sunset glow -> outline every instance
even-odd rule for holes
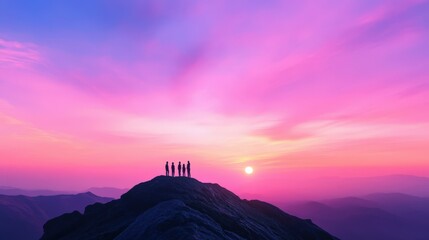
[[[94,186],[130,187],[139,182],[163,174],[165,161],[192,162],[192,176],[202,181],[216,182],[237,192],[277,197],[312,186],[319,178],[342,177],[362,177],[395,174],[429,175],[429,2],[412,0],[322,1],[150,1],[42,1],[32,5],[20,0],[8,0],[0,2],[0,184],[25,188],[82,189]],[[243,167],[250,162],[258,171],[251,178],[243,174]]]

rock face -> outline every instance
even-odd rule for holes
[[[118,199],[105,204],[96,203],[87,207],[84,214],[77,212],[69,213],[48,221],[44,226],[44,234],[41,240],[78,239],[82,240],[99,239],[129,240],[152,239],[263,239],[300,239],[304,240],[329,239],[337,239],[309,221],[292,216],[269,204],[255,200],[251,201],[241,200],[238,196],[216,184],[202,183],[194,179],[182,177],[171,178],[161,176],[137,185]]]
[[[70,195],[42,196],[33,197],[18,195],[20,196],[10,196],[0,195],[0,239],[26,240],[39,239],[43,232],[42,227],[45,222],[50,219],[58,216],[64,213],[77,210],[78,211],[83,211],[88,204],[92,204],[96,202],[107,202],[111,200],[110,198],[101,198],[89,192],[80,194]]]

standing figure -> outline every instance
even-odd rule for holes
[[[169,171],[168,160],[165,165],[166,176],[169,176]]]
[[[184,163],[182,166],[182,176],[185,177],[186,176],[185,172],[186,168]]]
[[[187,173],[188,177],[191,177],[191,165],[189,161],[187,163]],[[173,174],[174,176],[174,171]]]
[[[172,177],[176,176],[175,175],[175,168],[174,163],[173,161],[171,165]]]
[[[179,178],[181,176],[181,172],[182,168],[181,162],[179,160],[178,168],[178,172]]]

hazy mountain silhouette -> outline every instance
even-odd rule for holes
[[[87,191],[91,192],[97,195],[98,196],[108,197],[116,199],[129,190],[130,189],[124,189],[109,187],[91,187],[93,188],[89,188]]]
[[[8,195],[13,196],[17,195],[34,196],[48,196],[64,194],[74,194],[73,192],[61,191],[50,190],[44,189],[36,189],[32,190],[28,189],[23,189],[12,187],[0,186],[0,195]]]
[[[75,211],[82,211],[87,204],[92,204],[96,202],[106,202],[112,200],[109,198],[102,198],[88,192],[75,195],[67,195],[45,196],[34,197],[24,196],[12,196],[0,195],[0,239],[23,240],[39,239],[42,235],[43,231],[43,225],[47,220],[60,215],[66,212]]]
[[[7,195],[14,196],[18,195],[31,196],[48,196],[68,194],[76,194],[84,192],[91,192],[98,196],[103,197],[114,198],[118,198],[124,193],[128,191],[129,189],[116,188],[112,187],[92,187],[88,189],[81,191],[62,191],[58,190],[38,189],[23,189],[14,187],[0,186],[0,195]]]
[[[407,239],[420,240],[429,239],[429,198],[419,197],[398,193],[377,193],[357,198],[357,197],[340,198],[328,200],[321,202],[307,202],[285,206],[284,209],[298,216],[306,218],[310,218],[317,224],[333,234],[344,240],[362,240],[360,239],[373,240],[385,239],[394,240],[409,240]]]
[[[160,176],[146,182],[138,184],[118,199],[105,204],[97,203],[86,207],[84,215],[78,212],[68,213],[47,222],[44,226],[43,240],[76,239],[113,239],[117,240],[160,239],[281,239],[337,239],[308,220],[303,220],[288,214],[267,203],[255,200],[241,200],[238,196],[216,184],[202,183],[192,178],[176,178]]]
[[[429,197],[429,178],[410,175],[388,175],[384,176],[362,177],[340,178],[342,177],[320,178],[308,185],[301,188],[305,192],[310,193],[307,199],[314,199],[314,197],[331,198],[338,198],[344,196],[361,196],[373,193],[382,192],[388,193],[391,192],[398,192],[410,195]]]

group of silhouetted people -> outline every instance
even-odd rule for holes
[[[179,161],[177,168],[179,177],[181,176],[186,177],[186,171],[187,173],[187,177],[191,177],[191,165],[189,161],[187,161],[186,167],[184,162],[184,164],[183,164]],[[173,161],[171,164],[171,176],[174,177],[175,177],[175,166]],[[170,176],[170,169],[167,161],[165,165],[166,176]]]

